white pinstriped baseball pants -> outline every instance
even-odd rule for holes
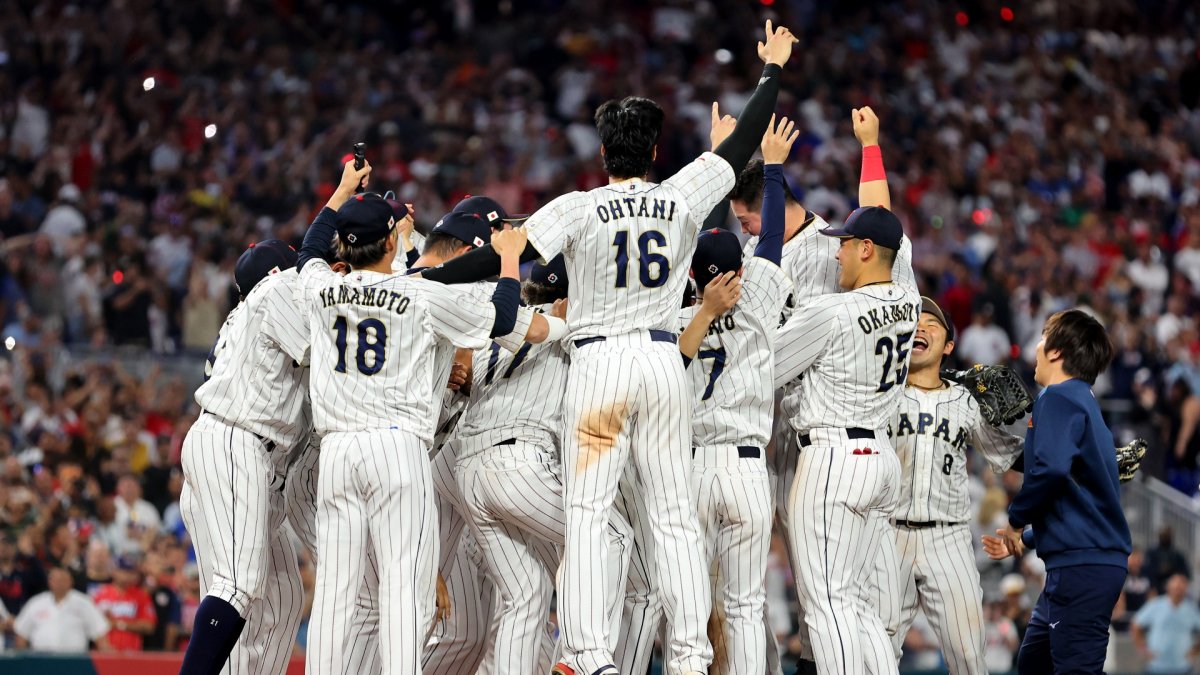
[[[318,512],[317,521],[319,560],[306,671],[310,675],[340,672],[348,659],[348,645],[355,630],[351,620],[371,548],[378,562],[380,623],[379,640],[384,675],[409,675],[421,672],[420,659],[422,644],[433,617],[437,550],[436,516],[427,445],[419,438],[401,430],[375,430],[350,433],[330,433],[323,438],[319,462]]]
[[[896,597],[896,610],[890,622],[884,617],[898,660],[902,650],[903,640],[914,620],[918,607],[923,610],[938,638],[950,675],[986,675],[988,671],[985,659],[985,629],[983,615],[983,600],[978,569],[975,562],[972,535],[968,524],[917,529],[895,526],[894,533],[896,556],[892,568],[892,578],[887,578],[883,564],[877,566],[876,575],[882,580],[880,586]]]
[[[566,523],[563,508],[561,469],[553,451],[519,440],[511,445],[497,446],[459,460],[456,473],[469,515],[468,524],[482,551],[489,577],[500,593],[494,648],[495,673],[522,675],[537,671],[547,633],[542,629],[550,606],[553,584],[551,580],[559,568],[560,554],[556,546],[564,542]],[[613,513],[609,523],[608,560],[609,587],[619,587],[625,578],[633,535],[623,518]],[[619,596],[609,595],[608,649],[615,647],[621,605]]]
[[[609,588],[607,527],[619,484],[628,463],[632,463],[646,489],[642,495],[655,544],[657,583],[670,630],[672,660],[666,665],[668,675],[707,670],[712,654],[705,632],[712,597],[690,485],[691,391],[676,344],[653,341],[647,331],[611,337],[573,349],[564,408],[563,466],[565,507],[567,519],[565,554],[558,581],[560,619],[563,627],[564,659],[579,672],[590,674],[613,665],[613,655],[607,646],[605,609],[611,596],[622,589]]]
[[[875,675],[898,672],[897,661],[865,578],[873,571],[875,559],[886,538],[886,521],[899,498],[900,464],[883,431],[876,431],[876,439],[848,440],[843,429],[814,429],[809,432],[812,444],[801,449],[789,500],[792,557],[799,571],[796,588],[803,603],[817,669],[824,675]],[[853,454],[861,448],[870,448],[871,454]]]

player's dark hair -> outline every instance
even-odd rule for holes
[[[764,172],[764,163],[762,159],[751,160],[738,176],[733,189],[728,196],[729,199],[743,202],[751,212],[760,212],[765,177]],[[784,193],[785,203],[799,203],[795,196],[790,189],[785,189]]]
[[[605,170],[609,176],[620,179],[646,176],[651,168],[656,144],[663,125],[664,113],[660,106],[646,98],[631,96],[619,101],[610,100],[602,104],[596,111],[594,120],[604,151],[603,159]]]
[[[531,281],[526,281],[522,286],[522,300],[527,305],[534,306],[548,304],[552,303],[557,300],[567,298],[567,292],[563,288],[538,283]]]
[[[1115,350],[1110,336],[1102,325],[1095,318],[1080,310],[1066,310],[1053,315],[1047,320],[1043,333],[1045,351],[1059,351],[1063,361],[1063,369],[1069,375],[1094,385],[1099,374],[1108,368],[1114,356]]]
[[[882,263],[889,268],[893,267],[897,252],[898,251],[883,246],[875,245],[876,254]]]
[[[449,259],[457,255],[462,247],[466,245],[463,241],[451,235],[444,232],[431,232],[427,237],[423,247],[422,252],[429,255],[444,259]]]
[[[389,237],[385,237],[376,242],[362,246],[354,246],[348,245],[337,239],[335,252],[338,259],[350,265],[352,269],[358,269],[378,263],[386,254],[386,243]]]

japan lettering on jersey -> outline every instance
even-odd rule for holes
[[[491,303],[477,301],[469,291],[397,274],[355,271],[344,276],[332,271],[323,260],[311,260],[300,273],[300,303],[309,316],[312,367],[310,377],[314,423],[319,434],[397,428],[414,434],[431,445],[454,346],[476,350],[488,344],[496,310]]]
[[[790,292],[790,284],[781,268],[762,258],[751,256],[743,267],[741,299],[729,312],[712,322],[695,358],[688,368],[695,404],[693,415],[693,446],[740,445],[766,447],[771,435],[774,385],[774,352],[773,347],[779,314]],[[698,305],[681,310],[680,321],[685,328],[698,311]]]
[[[969,445],[982,455],[996,474],[1009,470],[1023,449],[1023,439],[988,424],[980,413],[978,403],[962,385],[948,381],[946,388],[929,391],[907,386],[898,412],[888,431],[902,467],[902,482],[899,502],[893,517],[904,520],[920,521],[968,522],[971,512],[966,452]]]
[[[776,337],[776,384],[782,386],[803,373],[805,377],[798,389],[798,397],[791,420],[794,429],[801,432],[816,428],[864,428],[874,430],[885,430],[898,409],[907,377],[911,343],[920,310],[920,297],[913,287],[888,282],[868,285],[852,291],[821,296],[798,308]]]
[[[196,391],[195,398],[201,409],[230,424],[272,441],[282,448],[296,448],[311,430],[311,420],[307,405],[309,335],[307,319],[295,302],[295,293],[299,285],[297,271],[290,269],[262,279],[244,300],[229,313],[212,353],[209,377]]]
[[[458,456],[460,460],[510,438],[527,441],[544,447],[557,446],[562,423],[561,407],[565,393],[568,361],[565,349],[560,342],[525,343],[514,353],[503,348],[495,341],[488,347],[473,354],[471,396],[457,428]],[[544,305],[534,309],[540,313],[548,313],[552,306]]]
[[[674,330],[680,300],[687,280],[686,267],[694,250],[696,234],[713,207],[732,190],[735,176],[731,166],[720,156],[707,152],[659,185],[632,178],[586,192],[569,193],[552,201],[526,221],[529,241],[545,261],[563,252],[570,281],[567,318],[571,339],[652,329]]]

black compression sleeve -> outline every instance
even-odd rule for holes
[[[307,231],[298,255],[297,271],[301,269],[311,260],[315,258],[327,259],[331,257],[333,239],[336,233],[336,211],[324,206],[317,215]]]
[[[423,278],[446,284],[454,284],[469,283],[488,279],[499,274],[501,265],[500,258],[491,245],[486,245],[437,266],[420,272]],[[540,255],[531,243],[527,244],[519,259],[523,263],[538,259]]]
[[[780,86],[781,67],[774,64],[767,64],[764,68],[760,83],[742,111],[740,118],[730,136],[715,149],[714,153],[726,159],[733,168],[735,175],[739,174],[749,161],[760,144],[775,108]]]
[[[728,199],[722,199],[706,218],[703,225],[703,230],[710,230],[716,228],[723,229],[728,217],[730,200]]]
[[[517,312],[520,302],[520,293],[521,289],[520,282],[510,278],[501,278],[497,283],[491,299],[496,311],[493,327],[489,337],[494,338],[509,334],[514,330]]]

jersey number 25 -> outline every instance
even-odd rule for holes
[[[875,354],[884,356],[881,376],[877,393],[889,391],[893,386],[904,384],[909,370],[907,358],[909,349],[908,343],[912,336],[912,332],[896,335],[895,341],[889,336],[880,337],[876,344]],[[896,365],[893,373],[893,361]]]

